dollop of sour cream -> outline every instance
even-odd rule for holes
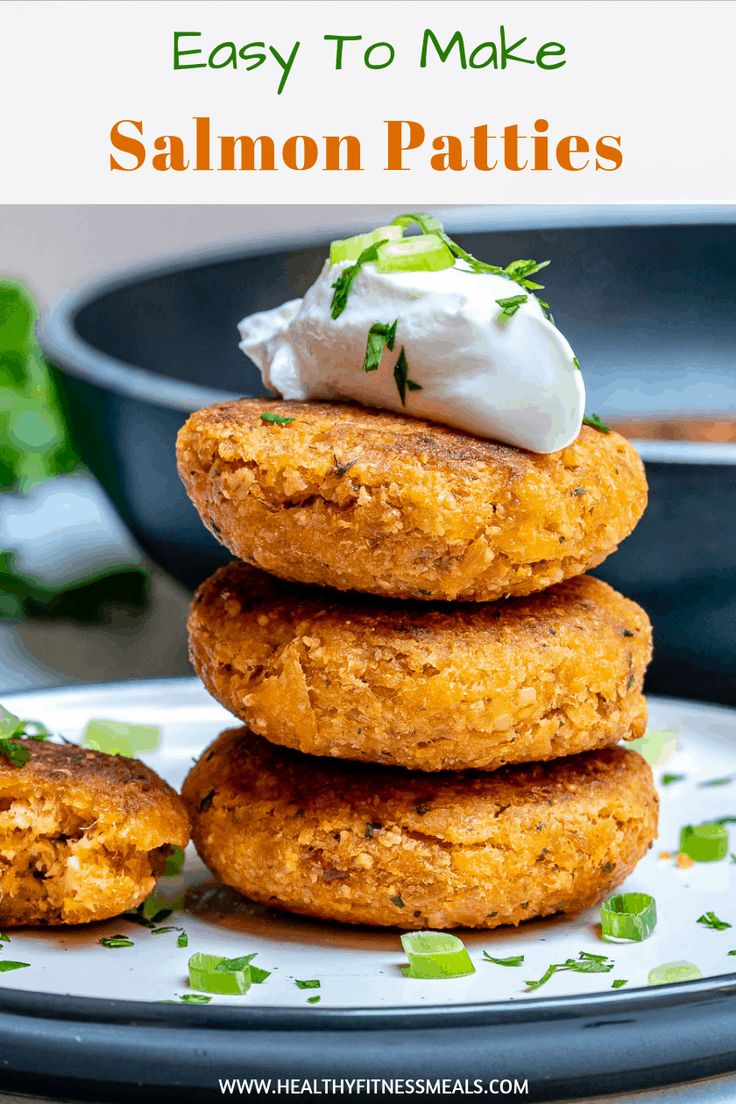
[[[511,317],[505,317],[497,300],[524,293],[524,288],[496,274],[472,272],[461,260],[446,270],[381,273],[372,262],[363,265],[353,282],[344,311],[334,320],[331,315],[334,281],[351,262],[327,263],[305,297],[247,317],[239,325],[241,349],[260,367],[265,387],[287,400],[347,400],[437,422],[538,453],[550,453],[568,446],[580,432],[585,403],[585,386],[568,341],[546,317],[532,293]],[[394,351],[384,348],[378,370],[367,372],[362,370],[369,329],[376,323],[390,325],[397,320]],[[409,379],[421,389],[406,389],[403,404],[393,369],[403,346]]]

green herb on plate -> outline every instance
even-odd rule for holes
[[[667,786],[685,780],[686,776],[684,774],[670,773],[666,773],[661,776],[660,785]]]
[[[178,876],[182,871],[185,859],[185,854],[183,849],[177,845],[169,845],[169,850],[165,857],[164,864],[163,877],[169,877]]]
[[[282,416],[272,412],[262,412],[260,416],[261,421],[265,423],[278,425],[279,426],[285,426],[294,422],[295,418],[292,417]]]
[[[123,935],[119,934],[111,937],[103,937],[98,940],[99,944],[106,948],[115,949],[132,947],[135,945],[133,941]]]
[[[334,320],[338,318],[346,308],[348,299],[352,285],[364,264],[376,261],[379,247],[389,239],[383,239],[370,245],[361,252],[354,263],[342,271],[332,286],[334,292],[331,304],[331,316]]]
[[[510,956],[506,958],[496,958],[488,954],[488,951],[483,951],[483,960],[487,962],[506,967],[516,967],[521,966],[524,962],[525,958],[524,954]]]
[[[179,1000],[186,1003],[199,1004],[207,1004],[211,1002],[211,997],[200,993],[189,993],[180,995]]]
[[[22,962],[4,959],[0,959],[0,972],[8,972],[24,968],[28,968],[31,964]]]
[[[698,783],[698,787],[705,788],[718,787],[730,784],[734,781],[734,776],[726,776],[703,781]]]
[[[568,958],[564,963],[551,964],[540,979],[524,982],[529,989],[536,990],[545,984],[557,972],[571,971],[579,973],[608,973],[614,968],[615,963],[606,956],[584,952],[579,952],[578,959]]]
[[[320,995],[314,995],[307,998],[307,1004],[313,1005],[319,1003],[321,999]]]
[[[321,982],[317,979],[294,979],[296,985],[299,989],[304,990],[317,989],[321,988]]]
[[[731,928],[732,924],[726,921],[720,920],[712,910],[704,913],[698,918],[697,923],[701,924],[708,927],[713,930],[720,931],[726,930]]]
[[[177,939],[177,943],[178,947],[183,948],[188,947],[188,936],[186,932],[182,931],[179,935]]]
[[[612,982],[611,989],[620,989],[628,983],[628,979],[617,979]]]

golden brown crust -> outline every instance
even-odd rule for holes
[[[242,728],[225,731],[202,756],[186,779],[183,794],[193,821],[193,837],[201,857],[220,880],[259,902],[299,913],[352,923],[438,929],[459,926],[491,928],[557,912],[577,912],[598,902],[627,877],[656,836],[658,801],[649,765],[636,752],[614,747],[548,763],[506,768],[492,774],[417,774],[401,770],[316,759],[276,747]]]
[[[493,604],[429,604],[341,594],[285,583],[236,562],[218,571],[197,591],[189,617],[190,659],[209,692],[257,733],[274,742],[308,753],[400,765],[419,770],[494,769],[507,763],[550,759],[643,736],[647,714],[641,685],[651,654],[651,627],[644,611],[599,580],[582,575],[536,596]]]
[[[205,525],[238,557],[285,579],[406,598],[485,601],[538,591],[599,564],[635,526],[646,504],[646,481],[639,456],[623,438],[584,427],[575,443],[551,456],[534,454],[421,420],[345,404],[245,399],[206,408],[192,415],[180,432],[177,445],[180,476]],[[294,419],[287,427],[264,423],[259,416],[266,410]]]
[[[22,767],[14,767],[0,756],[0,926],[73,924],[108,918],[139,904],[153,888],[161,849],[171,844],[185,846],[189,838],[188,816],[180,799],[171,787],[140,761],[78,747],[47,742],[24,741],[31,757]]]

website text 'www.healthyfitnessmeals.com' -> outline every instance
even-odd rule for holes
[[[312,1096],[369,1095],[401,1096],[480,1095],[510,1097],[523,1097],[529,1094],[528,1081],[508,1078],[472,1079],[433,1078],[230,1078],[218,1080],[221,1095],[249,1096],[266,1095]]]

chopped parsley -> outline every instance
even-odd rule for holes
[[[169,845],[169,850],[165,857],[165,862],[163,876],[168,877],[178,876],[182,871],[184,865],[185,857],[184,850],[177,845]]]
[[[724,816],[713,819],[710,823],[712,823],[719,826],[723,826],[729,824],[736,824],[736,816],[728,815],[729,816]]]
[[[686,776],[682,774],[672,773],[664,773],[660,779],[661,785],[667,786],[684,780]]]
[[[498,320],[502,322],[509,320],[529,299],[527,294],[519,294],[496,300],[497,305],[501,307],[501,313]]]
[[[521,966],[524,962],[525,958],[524,954],[510,956],[506,958],[496,958],[488,954],[485,950],[483,953],[483,959],[488,962],[505,967],[516,967]]]
[[[274,424],[281,426],[285,426],[291,423],[295,420],[293,417],[285,417],[268,411],[260,414],[260,418],[263,423]]]
[[[201,1004],[207,1004],[211,1002],[211,997],[203,994],[195,993],[188,993],[180,996],[179,1000],[186,1003]]]
[[[177,939],[177,943],[178,947],[183,948],[188,947],[188,936],[186,932],[182,931],[179,935]]]
[[[708,911],[700,916],[696,922],[708,927],[713,930],[721,931],[732,928],[731,923],[719,919],[713,911]]]
[[[321,988],[321,982],[317,979],[294,979],[296,986],[302,990],[317,989]]]
[[[314,995],[307,998],[307,1003],[313,1005],[319,1003],[321,999],[320,995]]]
[[[117,935],[110,937],[104,937],[98,940],[99,944],[104,947],[113,949],[133,947],[135,945],[132,940],[122,935]]]
[[[374,323],[370,328],[368,333],[367,344],[363,365],[363,372],[370,372],[378,370],[384,348],[393,351],[395,342],[398,318],[392,324],[382,323]]]
[[[376,260],[379,247],[389,239],[384,239],[374,244],[362,251],[356,262],[343,270],[332,285],[334,292],[331,304],[331,317],[336,320],[346,307],[349,295],[353,282],[359,273],[363,265]]]
[[[399,896],[395,896],[390,898],[393,905],[398,908],[404,908],[405,904],[404,900]]]
[[[421,385],[408,378],[408,364],[406,358],[404,346],[402,346],[394,368],[394,377],[402,405],[405,405],[407,387],[409,391],[417,391],[422,390]]]
[[[6,933],[2,932],[0,932],[0,942],[6,942],[6,943],[10,942],[10,938]]]
[[[579,360],[577,356],[573,356],[573,364],[576,369],[580,371],[581,371],[581,368]]]
[[[9,761],[11,766],[18,768],[23,767],[30,757],[29,751],[22,743],[6,738],[0,738],[0,755]]]
[[[166,926],[155,928],[151,930],[151,935],[158,935],[178,930],[175,926]]]
[[[583,423],[605,434],[611,433],[610,427],[603,423],[598,414],[594,413],[589,416],[586,415],[583,419]]]
[[[726,776],[701,782],[698,785],[703,788],[715,787],[730,784],[733,780],[733,776]]]
[[[570,971],[581,973],[608,973],[614,968],[615,963],[606,956],[594,954],[587,952],[580,952],[577,960],[569,958],[564,963],[551,964],[540,979],[524,982],[529,989],[536,990],[546,983],[556,972]]]
[[[628,983],[628,979],[616,979],[612,982],[611,989],[620,989]]]
[[[0,972],[8,972],[23,968],[31,967],[29,963],[22,962],[4,959],[0,959]]]

